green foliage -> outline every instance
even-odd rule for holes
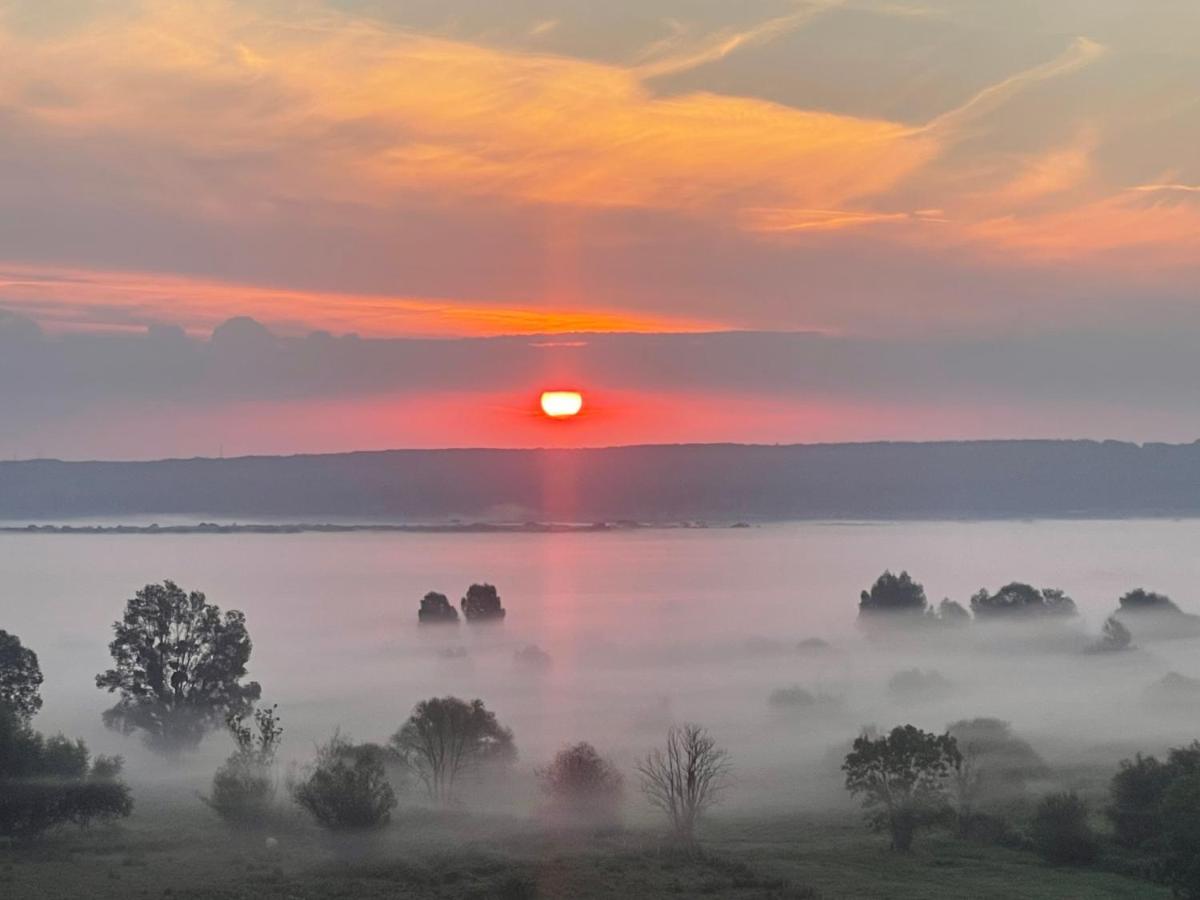
[[[320,825],[331,830],[359,830],[381,827],[389,821],[391,812],[397,803],[394,791],[386,776],[385,766],[386,750],[375,744],[354,745],[335,733],[330,741],[318,748],[317,759],[305,772],[303,778],[292,786],[292,795],[296,803],[309,812]]]
[[[1200,898],[1200,774],[1181,774],[1171,782],[1163,794],[1159,808],[1160,841],[1163,855],[1162,874],[1176,895],[1189,900]]]
[[[0,708],[8,708],[27,721],[43,706],[39,690],[43,680],[37,655],[30,649],[23,647],[19,637],[0,629]]]
[[[0,708],[0,835],[28,841],[53,828],[66,824],[85,826],[95,821],[128,816],[133,808],[128,787],[118,780],[122,760],[114,757],[99,757],[92,763],[83,741],[71,741],[60,735],[48,738],[33,730],[27,721],[13,710]]]
[[[906,571],[896,575],[886,570],[875,582],[869,591],[862,591],[860,595],[859,612],[860,619],[878,614],[925,614],[928,609],[928,604],[923,586],[912,579]]]
[[[1049,862],[1061,865],[1085,865],[1095,861],[1099,854],[1099,839],[1089,823],[1086,803],[1074,793],[1056,793],[1045,796],[1038,804],[1030,828],[1030,837],[1036,851]]]
[[[502,607],[501,600],[496,588],[490,584],[471,584],[460,603],[466,620],[478,622],[503,620],[507,611]]]
[[[424,783],[431,799],[441,803],[448,803],[454,799],[456,781],[466,771],[491,763],[509,763],[517,757],[512,732],[498,723],[495,715],[478,699],[468,702],[453,696],[424,700],[417,704],[409,718],[392,737],[389,745],[393,751]]]
[[[202,798],[226,823],[242,826],[259,826],[269,821],[274,809],[276,786],[273,769],[282,731],[276,711],[276,706],[255,709],[252,727],[239,718],[229,717],[227,726],[235,743],[236,750],[215,773],[210,797]]]
[[[1110,785],[1110,804],[1106,812],[1113,824],[1115,841],[1128,848],[1156,852],[1160,847],[1161,832],[1159,828],[1160,806],[1169,787],[1176,780],[1187,776],[1200,775],[1200,741],[1187,746],[1170,750],[1165,764],[1152,756],[1137,755],[1133,760],[1123,760]]]
[[[1002,587],[994,594],[989,594],[986,589],[982,589],[972,596],[970,602],[971,610],[977,619],[1017,619],[1038,616],[1070,617],[1078,614],[1074,601],[1061,590],[1049,588],[1040,591],[1026,583],[1012,582]]]
[[[944,820],[949,812],[947,792],[948,782],[961,757],[956,741],[949,734],[937,735],[925,732],[911,725],[895,727],[888,736],[878,737],[865,734],[856,739],[842,766],[846,774],[845,785],[852,795],[861,797],[872,829],[890,831],[892,850],[909,851],[917,830]]]
[[[200,592],[186,593],[171,581],[146,586],[127,602],[123,619],[113,624],[115,636],[109,647],[116,666],[96,677],[96,686],[121,695],[117,704],[104,713],[105,724],[126,734],[141,729],[148,747],[169,755],[196,748],[205,733],[232,715],[240,719],[260,696],[261,690],[256,682],[242,684],[252,647],[241,611],[222,612]]]
[[[599,754],[590,743],[582,742],[561,749],[549,765],[535,770],[540,787],[550,800],[552,812],[568,816],[573,819],[591,821],[600,824],[612,824],[618,819],[623,790],[623,778],[614,765]]]

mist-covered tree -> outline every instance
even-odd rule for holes
[[[446,805],[454,799],[456,783],[464,773],[488,764],[509,763],[517,757],[512,732],[500,724],[479,698],[468,702],[456,697],[428,698],[417,704],[409,718],[390,739],[389,747],[425,785],[431,799]]]
[[[696,826],[705,812],[718,801],[726,785],[731,766],[728,752],[719,747],[706,729],[694,724],[685,724],[668,729],[665,748],[652,750],[637,766],[643,793],[651,803],[667,814],[676,840],[689,844],[694,841]]]
[[[540,787],[550,801],[552,812],[576,820],[592,821],[598,824],[611,824],[617,821],[623,789],[623,778],[614,765],[598,753],[590,743],[582,742],[561,749],[549,765],[535,770]]]
[[[480,622],[501,620],[505,617],[506,611],[502,606],[500,597],[495,586],[487,583],[471,585],[461,600],[461,605],[464,616],[468,621]]]
[[[1166,761],[1160,761],[1156,757],[1139,755],[1122,761],[1110,784],[1110,804],[1106,811],[1113,826],[1115,840],[1124,847],[1153,852],[1160,850],[1162,833],[1159,827],[1163,799],[1170,785],[1181,778],[1200,776],[1200,740],[1187,746],[1170,749]]]
[[[264,825],[270,818],[276,797],[275,761],[283,731],[275,706],[256,708],[250,725],[242,718],[229,716],[227,726],[235,745],[235,750],[215,773],[210,795],[201,799],[227,823],[240,826]]]
[[[1020,619],[1041,616],[1069,617],[1077,614],[1075,602],[1062,590],[1050,588],[1039,590],[1026,583],[1013,582],[1003,586],[992,595],[984,588],[972,596],[970,602],[971,610],[978,620]]]
[[[445,595],[438,592],[430,591],[422,598],[418,615],[419,622],[423,624],[457,624],[459,620],[458,610],[453,606]]]
[[[970,625],[972,618],[971,613],[961,604],[948,598],[943,598],[939,604],[935,616],[938,622],[951,626],[961,626]]]
[[[912,615],[924,615],[929,607],[923,585],[914,581],[906,570],[895,576],[890,570],[880,575],[870,589],[861,592],[859,606],[859,621],[880,616],[895,618]]]
[[[1164,792],[1159,809],[1158,827],[1160,831],[1161,867],[1165,880],[1177,897],[1192,900],[1200,899],[1200,774],[1184,774],[1172,780]]]
[[[121,761],[119,757],[91,757],[83,741],[72,741],[60,735],[48,738],[33,730],[27,718],[11,707],[0,707],[0,836],[21,840],[30,840],[51,829],[68,824],[85,826],[97,821],[129,816],[133,808],[128,787],[119,780]]]
[[[1126,613],[1158,613],[1172,615],[1182,614],[1182,610],[1166,595],[1148,591],[1142,588],[1138,588],[1128,592],[1119,598],[1119,612]]]
[[[40,689],[43,679],[36,653],[23,645],[16,635],[0,629],[0,708],[6,708],[12,711],[20,718],[27,720],[37,713],[42,704]]]
[[[243,682],[252,647],[243,613],[232,609],[224,614],[199,591],[187,593],[170,580],[147,585],[128,600],[122,620],[114,623],[115,637],[109,647],[115,666],[96,677],[96,686],[119,694],[119,702],[104,713],[105,725],[127,734],[140,729],[149,748],[170,755],[195,748],[208,730],[220,726],[230,716],[239,719],[247,714],[262,692],[257,682]]]
[[[290,787],[294,801],[314,817],[319,825],[331,830],[361,830],[381,827],[388,822],[392,810],[397,804],[395,793],[387,777],[385,765],[386,751],[376,744],[354,744],[335,733],[329,741],[318,748],[316,759]]]
[[[1090,824],[1086,803],[1073,792],[1049,794],[1039,802],[1030,826],[1030,837],[1036,851],[1048,861],[1060,865],[1085,865],[1094,861],[1099,854],[1100,842]]]
[[[962,759],[955,739],[948,734],[937,735],[923,731],[911,725],[897,726],[886,736],[862,735],[856,739],[842,766],[846,776],[845,785],[852,795],[861,797],[871,828],[890,832],[892,850],[909,851],[918,829],[929,827],[945,818],[949,810],[948,790],[950,779]]]
[[[1132,648],[1132,636],[1129,630],[1114,616],[1110,616],[1105,622],[1102,628],[1101,636],[1087,648],[1088,652],[1096,653],[1117,652]]]

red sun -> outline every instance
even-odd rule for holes
[[[550,390],[542,392],[540,399],[540,406],[544,414],[553,419],[569,419],[579,414],[583,406],[583,395],[577,391],[567,390]]]

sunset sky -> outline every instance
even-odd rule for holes
[[[556,0],[278,0],[0,0],[0,455],[77,458],[299,452],[406,446],[527,446],[679,441],[798,441],[1068,436],[1192,441],[1200,430],[1200,4],[1193,0]],[[533,410],[544,387],[579,387],[589,400],[578,421],[548,422]]]

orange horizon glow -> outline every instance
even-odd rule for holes
[[[0,261],[0,287],[6,309],[29,316],[50,331],[141,330],[149,323],[178,324],[193,333],[203,334],[231,317],[249,316],[267,324],[304,331],[317,329],[356,333],[366,337],[474,337],[529,334],[698,332],[728,330],[728,325],[715,321],[637,313],[601,308],[551,308],[435,298],[302,290],[147,272],[108,271],[69,267],[36,266]],[[108,320],[116,310],[132,325],[113,326]]]

